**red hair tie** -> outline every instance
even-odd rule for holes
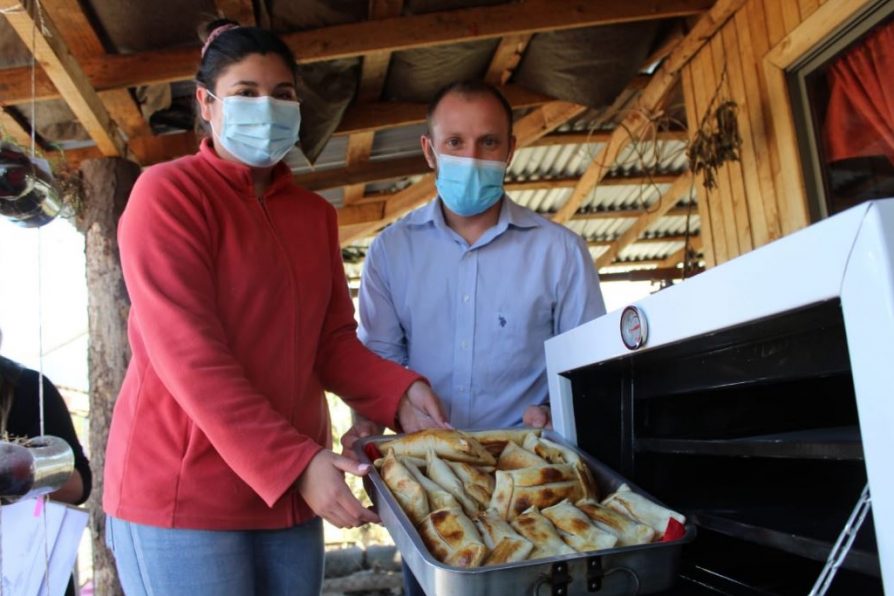
[[[201,51],[201,55],[203,58],[208,48],[213,41],[222,34],[228,31],[239,28],[241,26],[234,24],[226,24],[216,28],[210,33],[203,46]]]

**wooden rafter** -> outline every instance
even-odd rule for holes
[[[380,219],[340,228],[340,240],[343,245],[372,233],[395,220],[435,196],[435,179],[433,174],[426,174],[422,179],[405,189],[394,194],[383,203]],[[587,109],[583,106],[567,102],[555,101],[534,110],[522,118],[515,124],[514,131],[518,148],[527,146],[564,123],[583,113]],[[345,226],[349,225],[345,217],[346,213],[340,216],[340,225]],[[368,204],[361,206],[368,209]]]
[[[244,26],[255,26],[256,22],[252,0],[213,0],[219,14]]]
[[[662,260],[658,267],[674,267],[683,262],[686,256],[687,248],[695,253],[699,253],[702,248],[702,239],[697,235],[690,236],[689,246],[684,246]],[[680,239],[685,241],[685,235]],[[642,242],[641,240],[637,242]]]
[[[107,156],[120,156],[126,154],[126,148],[108,112],[82,69],[74,58],[48,14],[33,14],[30,10],[41,10],[39,5],[20,1],[17,5],[23,9],[6,12],[7,20],[26,46],[30,48],[48,76],[102,153]]]
[[[409,102],[384,101],[367,103],[361,107],[353,105],[346,110],[345,114],[336,130],[335,135],[374,131],[390,128],[420,124],[425,121],[427,104],[419,102]],[[554,100],[552,98],[523,88],[515,85],[508,85],[500,89],[513,109],[539,107]]]
[[[494,53],[484,78],[489,84],[500,86],[506,84],[520,61],[533,34],[512,34],[502,38]]]
[[[363,161],[348,165],[343,168],[332,168],[294,176],[296,183],[305,188],[316,191],[335,188],[345,185],[352,185],[363,186],[370,183],[402,178],[410,176],[426,174],[430,169],[423,156],[419,154],[408,157],[396,158],[387,160]]]
[[[375,51],[364,56],[358,95],[355,104],[361,106],[379,99],[384,85],[391,56],[391,51]],[[349,136],[346,149],[346,163],[348,167],[368,163],[373,148],[374,132],[368,131],[353,134]],[[369,20],[377,20],[400,16],[403,8],[403,0],[370,0],[369,11]],[[345,204],[350,204],[363,197],[365,187],[365,183],[345,184],[343,199]]]
[[[574,188],[578,182],[579,177],[564,177],[522,181],[512,181],[505,184],[506,191],[515,191],[538,190],[560,188]],[[673,183],[676,179],[677,174],[659,174],[651,176],[616,176],[603,179],[600,186],[643,186]]]
[[[604,143],[608,141],[611,137],[613,130],[600,130],[592,132],[580,131],[555,133],[544,136],[531,146],[543,146],[577,144],[589,144]],[[688,133],[684,130],[661,130],[656,132],[649,140],[662,141],[680,141],[684,142],[688,141]]]
[[[596,261],[597,268],[602,268],[611,265],[623,249],[634,242],[650,227],[663,217],[692,191],[692,177],[688,172],[679,176],[670,188],[634,222],[632,226],[627,230],[600,255]]]
[[[665,244],[671,242],[680,242],[686,240],[686,234],[675,234],[662,237],[640,238],[636,240],[633,244],[642,245],[646,245]],[[615,240],[594,240],[588,241],[588,246],[593,247],[604,247],[611,246]],[[689,235],[691,241],[699,237],[696,235]]]
[[[689,33],[679,41],[653,76],[651,81],[642,92],[635,104],[606,143],[604,148],[596,154],[569,198],[556,214],[554,220],[560,223],[567,221],[578,209],[586,196],[606,175],[616,161],[621,152],[633,138],[638,138],[651,124],[648,115],[660,106],[679,79],[681,69],[743,4],[746,0],[718,0],[710,10],[701,17]]]
[[[10,112],[10,108],[4,108],[0,107],[0,137],[7,136],[22,147],[30,147],[31,139],[31,129],[23,125],[18,116]]]
[[[700,14],[713,5],[713,0],[627,0],[623,2],[597,2],[577,0],[529,0],[522,5],[515,3],[438,12],[331,26],[284,35],[283,39],[304,63],[360,56],[379,51],[396,51],[514,35],[645,20],[652,20]],[[94,88],[102,90],[191,79],[194,74],[197,52],[194,46],[128,54],[111,54],[84,60],[82,66]],[[4,95],[6,103],[19,103],[30,98],[30,84],[14,85],[31,81],[24,69],[8,69],[2,72],[8,81]]]
[[[42,0],[41,5],[62,34],[63,40],[74,57],[79,61],[92,57],[104,55],[105,51],[102,43],[77,0]],[[99,96],[111,117],[122,131],[130,138],[153,134],[149,126],[133,98],[127,89],[112,89],[100,92]]]
[[[620,210],[614,210],[598,211],[583,213],[578,213],[573,216],[570,221],[604,220],[609,219],[637,219],[644,214],[644,209],[622,209]],[[688,207],[682,206],[677,206],[665,213],[665,216],[686,216],[689,212]]]

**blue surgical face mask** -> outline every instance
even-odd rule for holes
[[[269,167],[280,161],[298,140],[301,116],[299,102],[277,99],[267,96],[255,97],[227,96],[221,100],[223,109],[221,129],[214,131],[222,147],[244,164],[256,167]],[[209,92],[211,96],[220,99]]]
[[[449,210],[459,215],[468,217],[482,213],[495,204],[504,195],[503,184],[507,163],[500,161],[484,160],[436,153],[438,169],[436,185],[439,195]]]

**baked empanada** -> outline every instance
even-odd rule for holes
[[[657,536],[662,536],[666,530],[668,522],[671,518],[676,519],[680,524],[685,524],[686,518],[681,514],[663,507],[640,495],[633,492],[627,484],[622,484],[615,493],[608,496],[601,504],[647,525],[657,532]]]
[[[440,561],[446,564],[458,567],[479,567],[487,554],[487,549],[472,521],[459,508],[445,508],[432,512],[421,522],[418,529],[423,541],[431,554]]]
[[[404,511],[414,524],[419,523],[430,511],[426,494],[423,488],[404,465],[396,458],[393,451],[388,451],[381,468],[381,476]]]
[[[585,513],[576,507],[566,499],[550,507],[544,509],[540,512],[553,523],[564,541],[578,552],[585,552],[614,547],[617,542],[617,536],[596,527]]]
[[[378,447],[384,451],[392,448],[397,456],[409,456],[424,458],[429,450],[433,450],[438,456],[446,459],[480,465],[495,465],[496,460],[477,440],[459,431],[444,429],[428,429],[405,435],[382,443]]]
[[[466,493],[479,503],[482,507],[486,507],[489,503],[494,489],[495,480],[492,474],[485,473],[473,465],[462,462],[445,461],[448,465],[463,484]]]
[[[601,505],[595,501],[588,499],[583,499],[574,504],[587,515],[596,526],[614,534],[618,537],[618,546],[630,546],[650,543],[655,538],[655,531],[650,527],[634,520],[610,508]]]
[[[529,556],[529,559],[549,557],[575,553],[576,551],[567,545],[561,538],[556,529],[548,519],[541,514],[537,507],[531,507],[520,515],[512,522],[512,526],[523,536],[535,545],[533,550]]]
[[[427,464],[426,471],[427,476],[433,481],[439,485],[456,498],[467,515],[472,516],[478,515],[479,507],[478,503],[467,494],[463,483],[454,473],[450,466],[443,460],[438,457],[433,451],[429,451],[426,460]]]
[[[508,442],[496,461],[497,470],[509,470],[549,464],[549,462],[533,453],[519,446],[513,442]]]
[[[452,494],[430,479],[415,465],[409,461],[405,461],[405,466],[408,470],[424,489],[427,496],[431,511],[452,507],[460,508],[459,504]]]

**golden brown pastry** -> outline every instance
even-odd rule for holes
[[[467,515],[473,516],[477,515],[479,508],[478,503],[466,493],[463,483],[453,472],[446,462],[438,457],[432,449],[427,454],[427,464],[426,471],[429,478],[456,498]]]
[[[534,547],[532,543],[520,535],[493,510],[487,510],[478,516],[475,522],[483,538],[486,545],[490,550],[483,564],[486,566],[520,561],[526,559]]]
[[[633,492],[627,484],[622,484],[615,493],[608,496],[601,504],[651,527],[661,537],[667,528],[668,521],[672,518],[677,520],[680,524],[685,524],[686,518],[681,514],[663,507],[640,495]]]
[[[415,465],[411,461],[405,460],[401,460],[417,482],[422,486],[426,493],[431,511],[450,507],[461,508],[456,499],[452,495],[439,485],[430,479]]]
[[[487,549],[471,520],[459,508],[445,508],[432,512],[419,524],[419,532],[422,539],[431,554],[440,561],[446,564],[458,567],[479,567],[487,554]]]
[[[467,433],[476,439],[491,453],[495,456],[498,456],[509,442],[515,442],[519,447],[523,445],[526,438],[530,435],[537,437],[541,435],[541,429],[535,429],[515,429],[495,430],[471,431]]]
[[[429,450],[433,450],[438,456],[446,459],[480,465],[496,465],[496,460],[477,440],[461,432],[447,429],[427,429],[399,437],[379,444],[380,450],[393,449],[396,455],[424,458]]]
[[[512,442],[508,442],[496,461],[497,470],[509,470],[549,464],[546,460]]]
[[[541,514],[537,507],[531,507],[520,515],[512,522],[512,526],[523,536],[536,545],[528,558],[532,559],[549,557],[575,553],[576,551],[570,547],[563,541],[550,521]]]
[[[574,504],[587,515],[596,526],[614,534],[618,537],[618,546],[630,546],[650,543],[655,537],[655,531],[647,525],[638,522],[612,509],[603,506],[593,500],[583,499]]]
[[[469,495],[483,507],[485,507],[489,504],[494,488],[495,480],[492,474],[488,474],[481,471],[475,466],[461,462],[457,462],[445,461],[449,466],[457,477],[462,482],[466,492]]]
[[[497,470],[495,488],[489,506],[505,519],[510,521],[531,506],[541,508],[548,507],[564,499],[577,501],[584,495],[575,466],[567,465],[545,465],[514,470]]]
[[[394,451],[388,451],[381,469],[381,475],[384,481],[406,514],[415,525],[429,514],[428,498],[423,488],[407,469],[395,456]]]
[[[613,534],[597,528],[590,520],[588,516],[566,499],[552,506],[542,510],[542,514],[554,524],[563,540],[570,546],[579,552],[587,552],[614,547],[619,539]]]

